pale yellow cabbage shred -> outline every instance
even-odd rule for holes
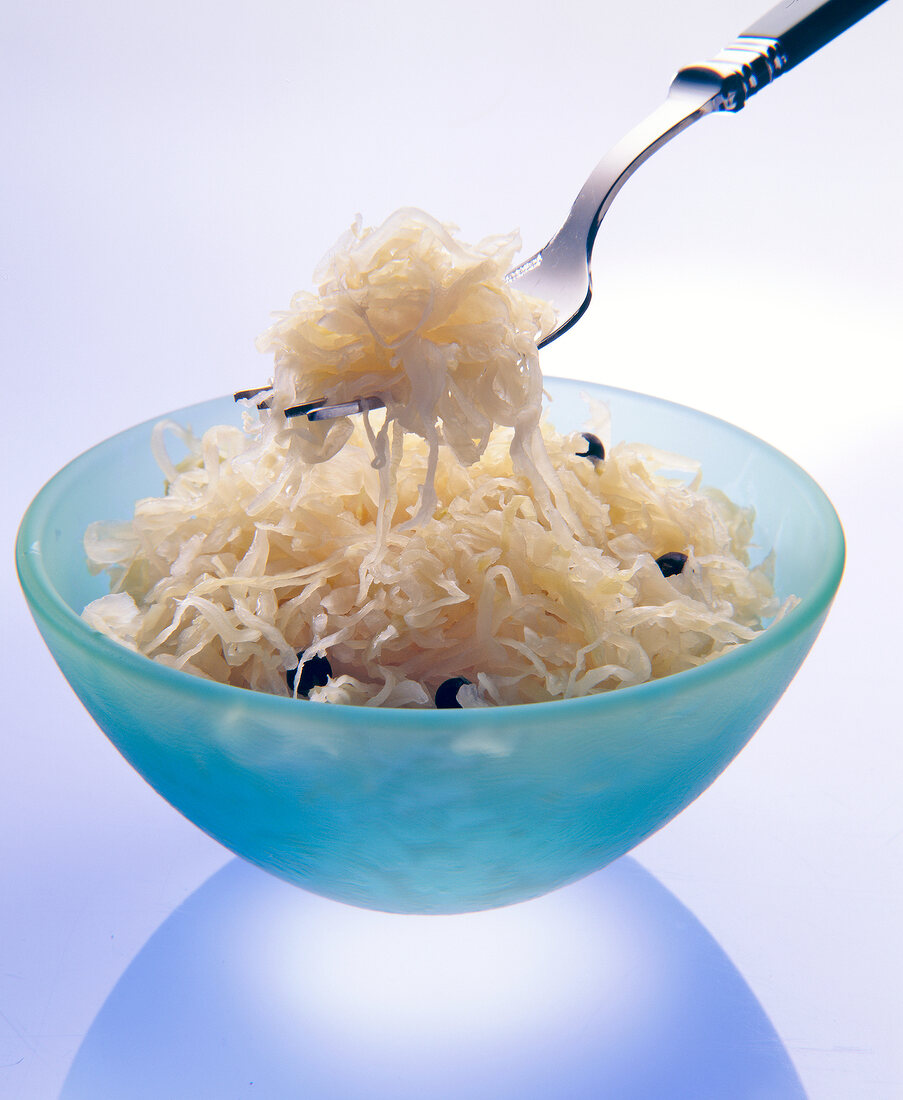
[[[436,503],[432,476],[443,444],[466,466],[482,455],[494,426],[512,427],[511,452],[517,469],[530,479],[534,494],[548,519],[563,536],[575,523],[541,442],[542,380],[536,341],[555,321],[550,305],[513,290],[504,279],[521,244],[517,234],[491,237],[472,247],[455,238],[452,229],[419,210],[404,207],[375,230],[355,223],[315,271],[317,293],[296,293],[289,308],[257,342],[260,350],[274,353],[275,365],[269,415],[263,420],[263,439],[270,440],[291,430],[294,446],[292,454],[312,463],[328,459],[344,445],[353,429],[350,420],[310,422],[302,417],[286,425],[284,409],[323,398],[332,404],[372,396],[386,403],[386,414],[379,431],[368,431],[376,466],[384,470],[380,501],[386,507],[400,443],[398,432],[417,435],[428,444],[430,460],[411,525],[431,515]],[[386,522],[380,524],[375,555],[382,553]]]
[[[319,295],[299,295],[262,341],[276,356],[271,408],[239,428],[214,427],[199,440],[171,422],[158,425],[153,448],[168,480],[166,495],[138,502],[131,522],[93,524],[85,537],[89,563],[111,574],[112,592],[84,609],[89,625],[161,663],[213,680],[283,695],[299,652],[328,655],[334,675],[309,695],[316,702],[427,708],[444,679],[461,675],[476,684],[463,705],[499,705],[571,698],[643,682],[694,667],[754,637],[781,609],[771,587],[770,561],[748,568],[753,514],[701,486],[694,464],[640,445],[610,444],[604,410],[596,409],[594,428],[608,443],[602,463],[578,455],[586,446],[580,433],[562,436],[542,420],[542,383],[535,343],[551,317],[542,305],[515,292],[503,282],[518,243],[513,235],[465,247],[425,214],[402,210],[376,231],[354,228],[321,268]],[[283,417],[285,407],[320,397],[332,401],[377,394],[387,412],[317,424]],[[665,578],[654,558],[678,550],[689,558],[680,576]],[[176,466],[163,445],[168,431],[179,434],[190,453]]]

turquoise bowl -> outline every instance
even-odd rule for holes
[[[688,408],[622,390],[548,378],[552,420],[561,431],[578,430],[587,415],[582,392],[610,404],[615,438],[642,441],[702,460],[705,480],[756,511],[756,543],[775,552],[778,595],[798,595],[800,605],[756,639],[704,666],[647,684],[576,700],[477,710],[427,711],[307,704],[201,680],[133,653],[88,628],[78,616],[84,605],[105,591],[104,579],[89,575],[81,542],[92,520],[129,518],[135,499],[162,492],[161,476],[150,455],[151,420],[102,443],[71,462],[40,491],[23,520],[16,545],[20,580],[35,621],[62,672],[100,727],[128,762],[183,815],[236,854],[309,891],[359,906],[398,912],[449,913],[490,908],[535,897],[601,868],[666,824],[710,784],[743,747],[788,686],[823,624],[842,574],[845,540],[829,499],[804,471],[772,447],[731,425]],[[225,397],[171,415],[199,432],[216,423],[238,422],[234,404]]]

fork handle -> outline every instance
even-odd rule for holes
[[[778,51],[783,59],[781,71],[785,72],[814,53],[883,3],[883,0],[792,0],[783,0],[742,33],[740,37],[776,40]]]
[[[805,59],[882,4],[886,0],[782,0],[710,61],[680,70],[675,79],[676,86],[709,85],[719,89],[711,104],[711,110],[739,111],[750,96]]]

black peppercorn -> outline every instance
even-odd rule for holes
[[[325,686],[332,673],[330,662],[327,657],[317,655],[305,659],[305,651],[301,650],[297,655],[301,669],[297,685],[297,697],[307,699],[312,688],[316,686]],[[297,667],[286,672],[286,680],[290,694],[294,694]]]
[[[462,709],[457,697],[459,691],[462,687],[471,683],[468,679],[459,676],[446,679],[436,691],[434,699],[437,709]]]
[[[604,460],[605,454],[603,443],[595,434],[585,432],[581,434],[587,445],[587,450],[583,452],[577,452],[578,457],[586,457],[595,463]]]
[[[664,577],[669,577],[677,575],[681,573],[688,559],[686,554],[672,551],[664,554],[656,559],[656,563],[659,567]]]

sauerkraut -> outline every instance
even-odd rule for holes
[[[244,428],[217,426],[200,438],[168,420],[157,426],[152,447],[167,480],[165,495],[139,501],[130,522],[92,524],[85,541],[90,567],[111,574],[111,592],[84,609],[89,625],[156,661],[202,677],[277,694],[296,694],[302,662],[327,656],[329,675],[307,693],[314,702],[430,708],[440,685],[456,676],[471,683],[457,698],[460,706],[502,705],[571,698],[641,683],[699,665],[754,637],[782,608],[773,593],[770,558],[751,569],[752,513],[702,485],[697,464],[641,444],[612,444],[606,410],[593,406],[586,429],[602,437],[601,460],[581,433],[561,434],[543,417],[541,376],[535,343],[552,319],[545,305],[518,293],[504,279],[518,245],[515,234],[466,247],[426,214],[405,210],[374,231],[356,225],[318,269],[319,293],[298,295],[260,342],[276,355],[273,385],[264,409],[246,411]],[[317,423],[284,418],[286,408],[317,399],[335,402],[376,395],[387,407],[378,413]],[[165,446],[167,433],[177,434],[188,456],[174,464]]]

